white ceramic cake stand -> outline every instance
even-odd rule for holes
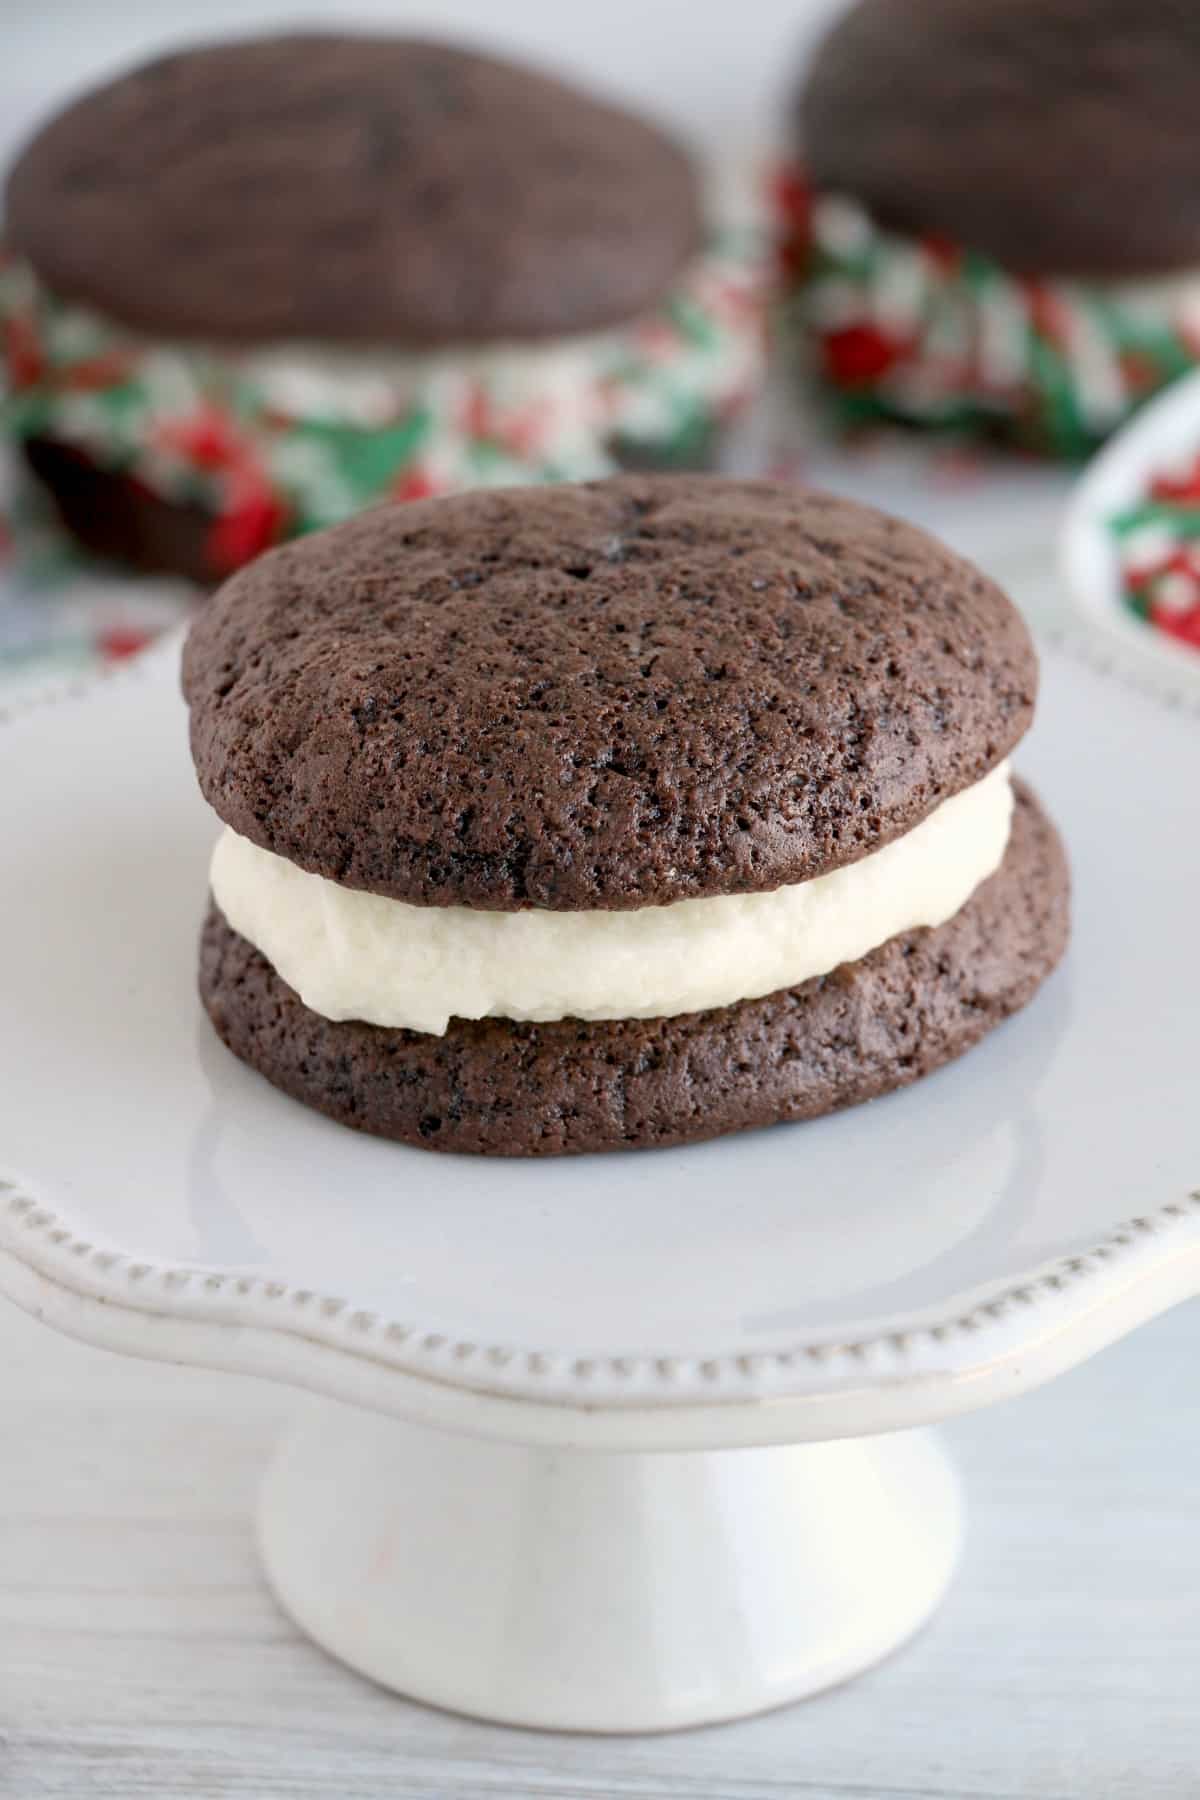
[[[1052,656],[1038,726],[1022,760],[1064,828],[1077,872],[1077,923],[1071,957],[1031,1008],[957,1065],[906,1092],[829,1120],[677,1151],[537,1164],[440,1157],[358,1137],[291,1103],[225,1053],[200,1013],[192,976],[212,824],[192,785],[174,644],[122,675],[0,725],[0,1282],[16,1302],[68,1333],[133,1354],[268,1375],[318,1396],[267,1478],[260,1518],[263,1561],[282,1604],[323,1646],[384,1683],[436,1704],[522,1725],[608,1730],[661,1729],[740,1715],[819,1690],[862,1669],[906,1638],[938,1603],[959,1552],[963,1514],[956,1480],[935,1440],[911,1428],[1029,1390],[1200,1287],[1200,943],[1199,718]]]

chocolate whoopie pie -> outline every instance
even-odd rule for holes
[[[293,1096],[359,1129],[444,1150],[539,1155],[667,1144],[829,1111],[901,1086],[961,1053],[1030,998],[1065,948],[1069,881],[1059,840],[1029,790],[1010,782],[1007,758],[1032,719],[1037,665],[1024,625],[1003,594],[972,567],[908,525],[844,501],[765,482],[627,476],[587,485],[492,491],[382,509],[267,555],[223,586],[191,629],[182,672],[199,784],[226,827],[215,852],[200,966],[200,995],[219,1034],[235,1053]]]
[[[1200,11],[1171,0],[858,0],[822,41],[803,79],[794,114],[795,174],[784,184],[788,264],[794,275],[799,324],[850,418],[893,417],[920,424],[967,426],[1014,435],[1036,448],[1073,457],[1087,452],[1151,392],[1200,360],[1200,199],[1194,175],[1200,144]]]
[[[158,59],[77,99],[35,135],[8,176],[0,268],[0,360],[9,394],[3,415],[72,530],[94,550],[211,582],[278,539],[341,520],[380,497],[413,498],[475,485],[598,474],[617,453],[684,461],[698,452],[754,385],[760,356],[759,249],[745,230],[716,230],[704,216],[698,171],[685,153],[657,128],[554,78],[493,56],[417,39],[311,34],[202,46]]]

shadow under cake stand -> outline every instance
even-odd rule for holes
[[[318,1642],[356,1668],[416,1698],[511,1724],[609,1731],[664,1729],[735,1717],[815,1692],[866,1667],[916,1630],[946,1590],[962,1541],[960,1487],[927,1423],[1028,1391],[1200,1288],[1200,1129],[1194,1078],[1200,837],[1193,828],[1200,719],[1053,655],[1048,660],[1040,721],[1021,763],[1064,828],[1077,879],[1076,928],[1070,959],[1029,1009],[956,1065],[907,1091],[834,1118],[675,1151],[523,1164],[432,1155],[358,1137],[293,1104],[231,1058],[213,1038],[194,995],[195,942],[214,827],[193,787],[172,642],[117,676],[0,722],[0,816],[13,874],[0,892],[0,1286],[20,1305],[70,1334],[131,1354],[270,1376],[313,1396],[266,1478],[260,1513],[261,1554],[280,1602]]]

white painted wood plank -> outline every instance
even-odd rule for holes
[[[1113,1795],[1162,1800],[1200,1794],[1200,1540],[1194,1526],[1200,1459],[1200,1307],[1185,1308],[1042,1393],[958,1424],[951,1433],[970,1484],[971,1532],[965,1568],[942,1614],[912,1647],[863,1680],[806,1705],[732,1728],[640,1741],[554,1739],[484,1727],[397,1701],[339,1668],[297,1637],[263,1590],[249,1523],[254,1486],[287,1395],[246,1381],[123,1361],[56,1338],[6,1306],[0,1310],[0,1794],[7,1800],[224,1796],[271,1800],[481,1800],[499,1794],[569,1800],[1065,1800]]]

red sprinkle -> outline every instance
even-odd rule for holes
[[[134,359],[127,353],[115,351],[73,364],[61,377],[61,386],[68,391],[98,392],[122,385],[132,370]]]
[[[1149,617],[1156,628],[1200,651],[1200,603],[1196,603],[1188,610],[1180,612],[1159,606],[1151,605]]]
[[[213,525],[207,540],[207,552],[214,571],[219,574],[231,573],[279,541],[286,521],[286,510],[264,480],[239,480],[232,495],[230,507]]]
[[[1162,375],[1151,358],[1136,351],[1126,351],[1121,354],[1119,361],[1123,376],[1130,389],[1134,391],[1148,391],[1161,385]]]
[[[205,406],[188,418],[167,421],[159,428],[159,441],[165,448],[173,450],[198,467],[206,469],[219,469],[238,466],[246,459],[247,451],[232,421],[215,407]]]
[[[392,495],[395,499],[403,501],[415,501],[435,496],[439,491],[438,485],[422,467],[416,466],[406,471],[394,484],[391,490]]]
[[[1200,500],[1200,456],[1196,456],[1188,472],[1182,475],[1158,475],[1151,484],[1150,494],[1153,499],[1167,502]]]
[[[822,341],[827,374],[838,386],[851,387],[872,382],[887,372],[903,355],[903,346],[872,326],[857,325],[827,332]]]
[[[773,171],[768,180],[769,196],[778,215],[799,234],[808,237],[812,206],[812,191],[808,183],[794,167],[785,166]]]
[[[41,345],[33,325],[27,318],[17,315],[8,320],[3,332],[3,352],[9,380],[15,391],[36,385],[43,375],[46,364]]]
[[[1052,344],[1061,346],[1065,343],[1068,333],[1068,317],[1058,297],[1046,286],[1035,280],[1027,280],[1022,284],[1029,309],[1030,322],[1037,333]]]
[[[98,634],[97,647],[102,657],[108,661],[120,661],[130,658],[144,649],[152,642],[153,633],[134,627],[115,627]]]

